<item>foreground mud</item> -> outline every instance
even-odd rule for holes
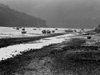
[[[100,61],[94,61],[92,60],[93,61],[87,60],[79,60],[69,59],[69,57],[65,56],[66,52],[65,53],[66,49],[65,51],[61,51],[61,52],[55,50],[54,52],[54,48],[59,45],[50,45],[52,46],[45,47],[40,50],[31,51],[24,53],[23,54],[23,55],[15,57],[16,58],[9,59],[5,61],[0,62],[0,75],[100,75]]]

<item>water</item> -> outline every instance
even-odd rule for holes
[[[74,36],[74,34],[67,34],[63,35],[54,37],[47,38],[47,40],[43,39],[36,41],[37,43],[32,42],[25,44],[21,44],[13,45],[6,47],[0,48],[0,61],[5,60],[9,58],[12,58],[16,56],[17,55],[21,55],[22,52],[26,52],[32,49],[36,50],[34,49],[40,49],[44,47],[44,46],[48,46],[48,45],[60,43],[64,41],[66,40],[64,39],[70,39],[70,36]],[[58,38],[59,37],[61,38]]]

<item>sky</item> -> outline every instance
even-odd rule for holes
[[[30,15],[34,16],[39,17],[47,21],[47,25],[49,26],[56,27],[74,27],[76,28],[81,27],[85,28],[89,27],[93,27],[98,24],[100,24],[100,0],[0,0],[0,4],[1,3],[8,5],[13,9],[23,12],[24,12]]]

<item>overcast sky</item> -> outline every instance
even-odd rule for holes
[[[42,18],[46,20],[47,20],[47,24],[51,26],[56,26],[61,27],[61,26],[65,27],[73,25],[73,27],[79,26],[82,27],[86,27],[88,24],[91,28],[92,27],[97,24],[100,24],[100,0],[0,0],[0,3],[3,3],[10,6],[12,8],[19,11],[24,12],[31,15]]]

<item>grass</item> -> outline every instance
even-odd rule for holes
[[[68,49],[69,51],[72,50],[80,50],[84,49],[84,50],[88,49],[92,50],[92,48],[96,49],[95,48],[91,46],[90,48],[85,46],[79,46],[86,42],[84,39],[75,38],[73,39],[72,39],[67,43],[68,42],[64,43],[63,43],[59,45],[65,44],[65,46],[61,51],[57,50],[55,50],[53,49],[57,46],[59,46],[55,44],[47,46],[41,49],[35,50],[31,50],[27,52],[25,52],[21,55],[19,55],[14,58],[13,58],[0,62],[0,74],[3,75],[89,75],[87,74],[91,75],[95,75],[94,72],[98,73],[97,72],[97,69],[100,69],[100,62],[98,61],[87,61],[87,60],[85,61],[81,60],[77,61],[73,59],[68,59],[70,56],[75,57],[80,57],[81,55],[78,56],[77,54],[71,55],[71,53],[67,56],[66,54]],[[88,53],[87,56],[88,58]],[[82,56],[84,56],[83,54]],[[99,57],[99,54],[98,55]],[[98,71],[99,73],[99,70]]]
[[[62,42],[68,46],[80,46],[85,43],[86,43],[86,40],[82,38],[74,38],[70,39],[70,40],[66,42],[66,41],[64,42]]]
[[[95,75],[91,73],[93,72],[94,74],[94,70],[98,70],[96,69],[100,68],[100,62],[98,61],[99,62],[95,61],[82,61],[84,60],[78,61],[70,59],[66,59],[68,58],[66,56],[65,58],[66,50],[59,52],[55,51],[54,53],[53,49],[55,45],[56,47],[56,44],[54,45],[47,46],[41,49],[37,50],[33,51],[35,50],[31,50],[22,54],[20,57],[20,55],[14,58],[10,59],[0,62],[0,72],[1,70],[0,74],[3,75],[71,75],[69,74],[74,75],[85,75],[83,74],[87,75],[84,73],[88,73],[90,75]],[[53,54],[52,52],[53,50]],[[71,57],[71,54],[70,55]]]

